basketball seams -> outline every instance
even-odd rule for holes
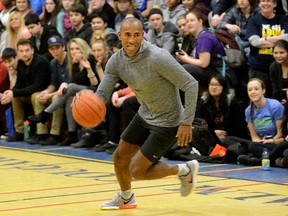
[[[93,127],[101,123],[105,117],[106,115],[106,106],[100,98],[94,94],[83,94],[81,95],[75,99],[72,105],[72,114],[76,122],[80,125],[86,127]]]

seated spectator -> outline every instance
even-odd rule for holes
[[[89,15],[89,21],[91,25],[93,32],[97,31],[101,31],[105,33],[105,35],[112,34],[117,34],[115,30],[109,27],[108,26],[108,15],[104,13],[100,13],[94,12]]]
[[[58,91],[62,83],[70,83],[70,78],[67,66],[68,66],[68,56],[65,50],[65,44],[63,39],[58,36],[53,36],[48,39],[48,49],[53,58],[50,63],[51,67],[51,81],[48,87],[37,95],[35,97],[34,105],[35,109],[34,110],[35,114],[38,114],[50,104],[57,100],[58,95],[62,95],[61,88],[60,92]],[[62,123],[64,111],[63,107],[59,107],[58,109],[54,111],[51,123],[50,131],[47,123],[44,124],[40,123],[37,124],[37,130],[35,135],[27,140],[31,144],[51,145],[55,145],[60,142],[61,138],[60,133],[61,135]]]
[[[227,136],[236,136],[244,138],[248,138],[247,129],[247,125],[245,121],[244,109],[238,99],[235,98],[235,94],[233,89],[229,89],[228,83],[226,79],[222,75],[218,74],[211,77],[209,84],[208,91],[205,91],[201,97],[198,103],[196,112],[195,117],[205,119],[208,124],[209,129],[214,136],[217,144],[221,144]],[[237,124],[234,123],[237,122]]]
[[[217,28],[219,24],[222,20],[226,14],[227,11],[237,3],[237,0],[218,0],[213,7],[211,20],[209,22],[211,27],[213,28]]]
[[[180,37],[178,38],[178,42],[179,50],[183,50],[185,52],[189,55],[193,54],[192,53],[192,50],[194,46],[195,39],[193,35],[189,34],[189,32],[186,23],[186,14],[185,16],[184,14],[179,16],[176,23],[180,33]]]
[[[17,55],[19,59],[17,66],[17,78],[15,86],[10,90],[6,90],[3,94],[1,101],[1,105],[6,105],[12,102],[13,114],[14,120],[15,134],[8,137],[8,141],[23,141],[24,135],[23,123],[25,120],[25,112],[24,112],[26,104],[32,104],[32,101],[34,101],[34,97],[41,91],[45,89],[49,84],[51,75],[49,62],[46,58],[34,53],[33,52],[33,47],[30,41],[26,39],[20,39],[17,44]]]
[[[127,12],[133,10],[137,10],[137,8],[136,4],[134,0],[115,0],[115,12],[116,10],[115,24],[114,28],[116,32],[118,32],[120,28],[122,22],[125,18]],[[141,16],[141,14],[139,11],[139,16]]]
[[[186,11],[181,1],[182,0],[165,0],[165,4],[168,7],[163,10],[162,9],[164,20],[164,22],[168,22],[168,21],[176,25],[177,18],[181,15],[186,13]]]
[[[270,75],[272,86],[272,98],[276,99],[282,103],[283,104],[287,103],[288,87],[288,42],[284,40],[280,40],[275,42],[273,49],[273,56],[275,60],[274,61],[270,66]]]
[[[62,20],[63,22],[63,31],[59,31],[59,32],[62,36],[63,38],[67,32],[73,27],[69,19],[69,16],[68,12],[70,7],[74,4],[76,0],[62,0],[62,5],[63,9],[60,13],[59,18],[61,22]],[[61,18],[61,16],[63,16],[63,20]]]
[[[254,79],[250,79],[247,85],[248,96],[251,101],[250,105],[246,108],[245,112],[245,116],[251,138],[251,140],[248,140],[236,137],[228,137],[223,141],[228,145],[234,142],[239,142],[243,147],[247,149],[247,155],[240,155],[237,160],[240,164],[249,165],[260,165],[263,148],[268,148],[269,151],[273,150],[275,146],[274,140],[283,139],[282,128],[282,119],[284,111],[284,107],[279,101],[265,97],[265,85],[263,81],[257,78],[252,78]]]
[[[89,5],[88,12],[89,10],[89,15],[93,13],[97,13],[102,15],[103,14],[109,15],[108,18],[107,23],[107,27],[110,28],[114,29],[115,25],[115,21],[116,13],[114,12],[114,8],[110,5],[108,1],[104,0],[91,0],[89,1]],[[113,4],[114,6],[114,2],[113,0]]]
[[[95,59],[89,46],[83,39],[79,38],[72,38],[67,46],[68,50],[68,67],[71,83],[67,83],[65,82],[61,84],[58,90],[58,95],[57,99],[42,111],[38,114],[33,116],[29,116],[30,121],[34,123],[46,123],[50,115],[60,107],[65,106],[65,109],[68,126],[68,135],[64,141],[56,144],[62,146],[67,146],[72,144],[78,142],[77,125],[73,117],[72,113],[71,104],[76,93],[84,89],[90,88],[94,90],[100,81],[99,77],[97,73],[95,75]]]
[[[16,47],[18,40],[22,38],[28,39],[32,36],[31,35],[29,31],[25,25],[24,21],[21,17],[21,14],[17,11],[13,11],[10,15],[7,24],[7,33],[6,44],[5,48],[8,47],[15,49],[16,49]]]
[[[149,17],[149,21],[151,24],[152,28],[148,30],[147,34],[146,39],[153,44],[157,45],[159,47],[167,50],[170,54],[175,55],[175,52],[179,50],[177,39],[179,38],[180,34],[178,29],[177,26],[172,23],[168,21],[164,23],[163,15],[161,10],[156,8],[154,8],[150,10]]]
[[[61,9],[61,4],[59,0],[46,0],[45,2],[44,9],[40,15],[39,16],[40,21],[45,24],[47,25],[51,25],[57,28],[58,31],[59,27],[61,29],[63,29],[63,21],[61,21],[58,17],[63,15],[60,13]],[[61,28],[60,26],[61,24]]]
[[[247,23],[248,19],[256,14],[260,13],[260,9],[258,6],[258,0],[237,0],[237,4],[232,8],[228,11],[222,20],[217,27],[219,29],[223,29],[228,30],[233,33],[239,36],[240,41],[239,41],[243,48],[249,48],[250,45],[246,37],[246,33]],[[249,50],[245,53],[249,54]]]
[[[219,55],[223,56],[224,54],[223,47],[214,34],[205,29],[202,17],[199,13],[191,11],[186,14],[186,22],[187,28],[190,34],[194,36],[196,40],[192,54],[190,57],[186,52],[182,51],[176,52],[176,57],[185,64],[182,64],[186,70],[199,82],[199,86],[203,88],[207,88],[211,76],[217,74],[221,72],[222,64],[222,60],[217,57]]]
[[[92,35],[93,32],[90,23],[86,22],[85,23],[86,14],[87,16],[87,11],[84,5],[79,3],[78,4],[74,4],[70,7],[68,12],[69,14],[69,19],[73,26],[73,28],[68,31],[65,35],[64,38],[67,44],[72,38],[80,38],[88,42],[90,42]]]
[[[209,25],[208,20],[208,16],[211,11],[211,10],[210,6],[206,5],[203,1],[204,0],[182,0],[182,3],[188,13],[190,11],[195,11],[201,13],[205,26],[207,26]]]
[[[274,12],[276,5],[276,0],[261,0],[259,5],[261,9],[261,13],[257,14],[249,19],[247,25],[247,30],[246,35],[249,41],[250,45],[250,55],[247,63],[249,66],[249,78],[258,78],[263,80],[265,84],[266,88],[266,93],[267,97],[271,97],[271,84],[269,72],[269,65],[273,62],[272,49],[276,41],[282,39],[288,41],[288,18],[284,16],[279,15]]]
[[[26,17],[27,16],[33,13],[34,13],[36,12],[32,10],[30,6],[30,0],[16,0],[15,3],[16,9],[21,15],[21,19],[25,19]]]
[[[25,24],[32,36],[30,39],[32,44],[33,44],[35,54],[36,53],[42,55],[48,59],[50,62],[53,58],[52,56],[49,52],[48,47],[48,39],[52,37],[53,36],[60,36],[60,34],[54,26],[41,23],[37,14],[31,14],[25,18]]]
[[[147,18],[148,18],[149,13],[153,6],[154,0],[135,0],[137,8],[141,13],[141,15],[144,19]]]
[[[107,143],[101,145],[96,145],[94,148],[96,152],[100,152],[104,151],[110,154],[114,152],[117,147],[120,140],[120,136],[123,130],[127,127],[134,116],[137,112],[140,105],[137,100],[134,93],[130,87],[128,87],[114,92],[112,95],[111,100],[108,101],[107,106],[108,133]],[[121,115],[123,115],[123,125],[121,125]]]
[[[1,60],[0,67],[0,101],[3,94],[2,93],[7,90],[9,89],[9,75],[5,64],[2,59],[2,57],[0,57],[0,62]],[[6,108],[5,106],[1,106],[0,104],[0,135],[5,135],[7,131],[6,122],[5,112]]]

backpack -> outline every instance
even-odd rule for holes
[[[244,50],[238,42],[239,38],[238,36],[228,31],[222,30],[214,30],[214,34],[216,37],[221,43],[223,47],[225,54],[224,58],[223,56],[225,62],[230,68],[235,69],[233,68],[238,68],[245,65],[246,63],[246,58]]]

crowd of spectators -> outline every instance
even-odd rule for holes
[[[29,119],[32,127],[31,136],[25,141],[32,144],[71,146],[75,148],[92,146],[95,151],[106,151],[111,154],[117,147],[121,133],[136,113],[139,105],[132,89],[121,81],[115,85],[114,93],[107,105],[107,116],[101,125],[91,129],[83,128],[74,121],[70,105],[76,93],[87,88],[95,92],[105,73],[105,66],[111,55],[122,47],[117,34],[123,20],[133,16],[143,23],[145,39],[151,43],[169,51],[199,83],[199,98],[196,116],[207,121],[211,133],[219,143],[228,148],[233,142],[243,143],[247,151],[245,156],[240,155],[238,162],[248,165],[259,164],[260,152],[267,142],[271,152],[277,146],[281,146],[273,157],[273,165],[288,167],[287,144],[288,137],[285,113],[288,94],[288,19],[287,0],[73,0],[2,0],[0,16],[0,96],[1,100],[0,111],[0,129],[1,137],[10,141],[24,141],[23,121]],[[223,57],[225,53],[223,43],[214,35],[214,30],[225,30],[236,38],[239,48],[245,52],[246,64],[238,68],[227,68]],[[98,133],[101,138],[87,139]],[[235,121],[239,122],[239,131],[235,126]],[[266,119],[270,124],[263,124]]]

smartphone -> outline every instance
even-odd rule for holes
[[[268,136],[264,136],[263,139],[269,140],[267,139],[272,139],[274,137],[271,135],[266,135]]]

